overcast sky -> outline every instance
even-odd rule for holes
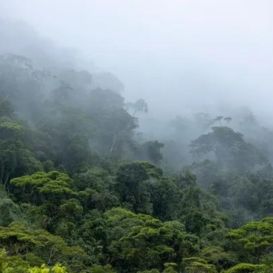
[[[0,0],[0,17],[26,21],[31,25],[43,36],[48,37],[58,44],[63,46],[75,48],[92,61],[102,70],[109,71],[115,74],[125,84],[125,95],[130,99],[142,97],[148,101],[154,111],[158,110],[168,113],[178,112],[192,107],[205,109],[215,104],[220,105],[224,102],[236,105],[248,105],[265,112],[270,112],[273,102],[273,0],[131,0]]]

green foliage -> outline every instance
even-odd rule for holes
[[[231,252],[229,252],[222,247],[220,246],[207,246],[202,249],[200,253],[200,257],[207,261],[210,265],[211,264],[215,265],[216,269],[219,271],[223,268],[228,268],[235,264],[237,260],[237,258],[235,254]]]
[[[141,214],[135,214],[129,211],[119,208],[113,209],[105,213],[106,222],[107,239],[110,243],[106,250],[112,258],[112,264],[121,270],[127,268],[130,272],[152,268],[163,268],[164,263],[170,262],[179,263],[183,257],[186,257],[196,252],[198,248],[198,239],[194,236],[187,234],[182,224],[176,221],[168,222],[162,222],[150,216]]]
[[[163,157],[161,150],[164,146],[164,144],[158,141],[146,141],[141,147],[141,157],[146,160],[150,160],[151,162],[155,164],[159,164],[162,161]]]
[[[232,230],[229,232],[228,236],[233,242],[235,248],[240,249],[242,254],[247,258],[249,257],[250,260],[259,262],[261,256],[271,252],[273,244],[273,218],[269,217],[259,221],[255,221],[248,223],[240,228]]]
[[[241,263],[239,264],[238,264],[226,271],[226,273],[250,273],[267,272],[262,270],[266,269],[264,265],[258,265],[246,263]]]
[[[185,223],[185,227],[188,232],[194,233],[202,237],[207,238],[211,241],[216,240],[219,236],[222,237],[225,230],[225,217],[220,213],[216,210],[217,203],[213,196],[210,195],[198,187],[196,181],[196,177],[190,172],[187,171],[176,177],[176,182],[182,190],[182,193],[180,203],[181,208],[180,215],[182,222]]]
[[[115,272],[110,265],[103,266],[101,265],[95,265],[91,267],[90,270],[91,273],[115,273]]]
[[[121,166],[120,167],[117,172],[117,179],[116,189],[119,195],[122,202],[123,202],[130,208],[135,212],[152,213],[152,206],[151,201],[150,194],[148,190],[149,186],[149,180],[155,178],[159,177],[161,174],[161,170],[153,166],[147,162],[134,162],[132,163],[128,163]]]
[[[153,269],[149,270],[139,271],[136,273],[160,273],[160,271],[156,269]]]
[[[115,183],[113,175],[105,169],[97,167],[94,167],[89,169],[85,172],[80,173],[74,178],[75,182],[75,186],[80,190],[78,194],[82,204],[86,210],[94,209],[98,209],[104,211],[120,204],[118,197],[113,193],[114,183]]]
[[[52,267],[51,268],[44,265],[43,265],[40,267],[34,267],[29,269],[29,273],[66,273],[68,272],[65,267],[59,264],[57,264]]]
[[[17,178],[12,179],[11,182],[12,187],[11,189],[15,197],[22,202],[30,202],[36,204],[41,204],[45,201],[50,201],[53,203],[60,203],[61,200],[73,197],[77,194],[72,190],[72,181],[67,174],[62,173],[55,171],[47,173],[41,172],[35,173],[29,176],[24,176]]]
[[[25,137],[25,131],[23,126],[18,121],[13,118],[7,117],[0,117],[0,166],[1,164],[0,173],[0,183],[7,187],[10,179],[16,176],[31,173],[36,171],[41,170],[41,165],[27,145]]]
[[[207,263],[207,261],[197,257],[191,257],[189,258],[185,258],[183,261],[184,266],[185,270],[186,273],[217,273],[217,271],[214,265],[210,264]]]
[[[273,207],[273,168],[263,153],[270,157],[272,133],[257,125],[251,116],[244,122],[244,133],[253,128],[259,131],[260,140],[253,140],[253,134],[242,135],[227,127],[221,127],[222,123],[233,126],[234,118],[219,116],[215,118],[205,113],[199,113],[191,119],[177,118],[172,124],[177,138],[164,141],[141,138],[136,131],[138,119],[134,116],[137,111],[147,112],[148,108],[144,100],[139,100],[134,104],[126,104],[123,97],[114,90],[120,90],[120,85],[110,76],[110,82],[118,85],[106,89],[102,87],[108,85],[86,71],[65,70],[58,68],[54,73],[37,70],[28,58],[13,55],[0,58],[0,185],[0,273],[139,273],[233,273],[237,272],[272,273],[273,225],[272,215]],[[262,217],[267,217],[262,220],[245,223]],[[174,169],[181,170],[182,166],[184,171],[173,173]],[[195,163],[190,154],[190,148],[195,158]],[[135,111],[132,116],[128,109]],[[153,123],[148,130],[153,131]]]
[[[89,147],[89,139],[92,134],[92,126],[91,121],[86,114],[81,111],[80,109],[76,110],[73,108],[68,108],[65,106],[55,109],[55,105],[52,106],[56,115],[60,118],[56,119],[51,116],[45,118],[45,122],[39,125],[39,130],[43,133],[39,141],[43,141],[39,148],[39,150],[57,166],[61,169],[64,169],[71,173],[84,169],[92,159],[91,151]]]
[[[214,157],[220,168],[227,169],[231,169],[237,171],[247,171],[258,166],[263,165],[267,163],[267,159],[263,155],[256,147],[251,144],[244,141],[242,134],[235,132],[229,127],[213,127],[211,132],[207,134],[201,136],[192,142],[191,146],[192,150],[192,153],[199,157],[206,156],[212,154]]]
[[[3,273],[24,273],[28,272],[29,268],[30,268],[29,264],[20,257],[18,256],[8,256],[5,250],[1,248],[0,253],[0,272]]]
[[[43,258],[46,261],[58,261],[55,259],[67,257],[72,257],[74,252],[78,251],[78,254],[84,255],[81,249],[76,247],[75,248],[67,246],[64,241],[61,237],[55,236],[45,231],[41,230],[33,230],[21,224],[17,224],[13,223],[7,227],[0,227],[0,239],[1,245],[5,247],[9,254],[19,254],[24,255],[28,251],[32,251],[35,253],[39,254],[38,256]]]
[[[47,266],[44,264],[40,266],[36,266],[32,267],[28,262],[24,261],[21,257],[17,256],[9,256],[5,250],[1,249],[0,252],[0,269],[1,273],[68,273],[67,269],[63,266],[59,264],[55,264],[55,265],[51,267]]]
[[[7,226],[12,222],[18,220],[22,215],[22,214],[18,205],[14,203],[11,199],[6,196],[1,197],[1,194],[0,197],[0,226]]]
[[[0,98],[0,117],[7,117],[12,118],[14,115],[14,110],[10,102],[7,100],[1,97]]]
[[[37,257],[45,263],[52,264],[56,264],[59,260],[68,265],[71,269],[84,268],[84,265],[87,260],[87,256],[81,248],[77,246],[68,246],[62,238],[51,234],[43,230],[35,229],[35,230],[27,227],[22,224],[16,224],[14,223],[7,227],[0,227],[0,243],[6,250],[9,255],[16,255],[23,258],[27,259],[31,258],[30,261],[34,259],[27,253],[31,253]]]

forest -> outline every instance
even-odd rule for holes
[[[117,16],[112,10],[114,1],[77,1],[71,6],[72,1],[38,1],[4,1],[0,0],[0,273],[273,273],[273,126],[258,109],[247,104],[256,87],[261,93],[263,79],[271,80],[273,67],[266,66],[267,75],[259,66],[272,56],[272,44],[270,44],[270,56],[252,55],[245,71],[241,66],[247,53],[252,51],[239,41],[250,38],[236,32],[243,25],[227,15],[228,9],[222,10],[225,1],[204,1],[218,3],[217,14],[208,12],[200,1],[175,1],[168,8],[159,1],[143,1],[139,10],[137,3],[142,1],[123,1]],[[63,30],[64,45],[70,38],[80,44],[83,38],[92,56],[124,65],[124,78],[130,75],[138,92],[133,90],[134,96],[129,96],[127,86],[119,76],[121,69],[99,70],[83,55],[78,58],[74,50],[67,50],[48,40],[22,21],[1,19],[9,5],[15,17],[25,12],[25,19],[37,21],[36,29],[49,29],[48,34]],[[225,82],[215,69],[213,77],[201,72],[193,64],[196,59],[203,59],[205,70],[212,70],[210,61],[219,58],[220,47],[226,53],[228,62],[222,57],[219,62],[231,65],[231,70],[224,70]],[[262,19],[244,15],[242,9],[237,15],[247,22],[251,17],[251,26],[262,26]],[[260,40],[249,47],[256,52],[256,46],[262,47],[263,37],[273,38],[263,31],[258,34]],[[225,108],[216,99],[219,86],[224,86]],[[176,82],[172,81],[182,68],[191,71]],[[210,38],[216,45],[221,36],[224,41],[217,49],[206,43]],[[198,15],[196,20],[188,6],[190,2],[200,3],[192,8]],[[240,82],[234,89],[237,95],[229,101],[233,87],[229,82]],[[211,101],[216,103],[210,107],[199,107],[202,102]],[[175,48],[174,37],[184,36],[181,43]],[[190,99],[197,103],[198,107],[186,109]],[[204,32],[200,39],[191,43],[190,38]],[[239,50],[241,58],[232,57],[234,48]],[[222,36],[218,32],[215,16],[219,20]],[[255,105],[262,101],[262,96],[255,96]],[[258,79],[256,85],[250,81],[251,75]],[[243,83],[245,79],[249,88],[245,94]],[[83,9],[74,17],[73,9]],[[107,3],[100,11],[98,2]],[[195,51],[189,51],[180,44],[184,44]],[[199,10],[205,10],[207,21]],[[228,28],[221,20],[228,19]],[[179,56],[178,49],[188,57]],[[233,69],[236,77],[229,77]],[[212,53],[206,51],[206,47],[211,47]],[[185,25],[187,30],[180,29],[180,25]],[[264,102],[263,111],[269,110]],[[173,91],[177,86],[181,93]],[[270,102],[270,95],[265,99]]]
[[[160,135],[158,139],[150,139],[138,131],[138,115],[145,115],[149,105],[142,99],[128,103],[119,91],[100,87],[97,83],[96,76],[88,72],[71,69],[50,71],[36,67],[28,57],[10,54],[0,56],[0,196],[0,264],[1,272],[60,273],[159,273],[214,273],[218,272],[233,273],[264,273],[273,271],[273,191],[272,144],[273,132],[259,124],[250,110],[243,112],[234,118],[222,116],[213,117],[206,113],[198,113],[188,117],[178,117],[169,123],[170,138],[167,142]],[[113,82],[103,74],[103,81]]]

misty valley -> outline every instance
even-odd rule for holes
[[[124,85],[113,73],[96,71],[74,63],[73,57],[39,37],[21,25],[18,35],[6,35],[14,28],[6,22],[4,40],[0,41],[0,145],[0,273],[273,273],[273,127],[250,107],[233,107],[228,105],[221,110],[182,112],[172,116],[161,118],[160,114],[151,116],[149,103],[141,96],[135,100],[127,99]],[[11,41],[20,34],[23,43],[35,46],[20,48]]]

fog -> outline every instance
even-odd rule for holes
[[[49,272],[70,273],[105,272],[109,273],[264,272],[273,272],[273,123],[272,99],[273,83],[273,4],[272,0],[91,0],[0,0],[0,268],[7,272]]]
[[[89,143],[93,150],[104,155],[112,154],[111,144],[115,146],[117,135],[125,133],[130,141],[121,141],[124,149],[129,145],[134,158],[143,158],[143,150],[148,149],[151,140],[156,140],[155,147],[163,150],[163,163],[176,169],[196,161],[191,154],[190,143],[201,135],[209,133],[213,126],[227,126],[243,134],[246,140],[258,147],[265,154],[269,161],[273,163],[273,151],[269,147],[273,133],[271,121],[272,115],[271,101],[273,84],[272,76],[273,68],[273,22],[272,18],[273,4],[269,1],[218,1],[214,0],[200,1],[130,1],[112,0],[88,1],[62,0],[54,1],[14,0],[8,1],[0,0],[0,54],[15,54],[29,58],[29,60],[13,57],[1,60],[3,71],[2,75],[3,95],[10,93],[17,113],[31,124],[39,123],[37,113],[43,109],[50,116],[50,110],[46,104],[69,94],[66,98],[68,107],[78,107],[78,111],[94,107],[99,129],[106,130],[108,125],[101,123],[98,113],[108,112],[117,107],[127,111],[120,117],[112,116],[114,128],[107,141],[101,141],[100,135]],[[117,126],[128,113],[132,116],[128,120],[128,126]],[[139,153],[133,152],[134,141],[142,145]],[[19,83],[12,84],[12,77],[19,76]],[[20,70],[20,66],[28,67],[25,72]],[[141,98],[139,106],[133,103]],[[146,111],[139,112],[138,106]],[[18,84],[21,92],[17,93]]]
[[[258,114],[270,114],[272,88],[273,56],[272,52],[273,42],[272,0],[252,1],[236,0],[222,1],[212,0],[154,1],[134,0],[130,1],[114,0],[92,0],[88,1],[64,0],[53,1],[17,0],[0,0],[0,15],[3,19],[26,23],[37,32],[41,39],[48,39],[53,43],[66,49],[67,53],[82,61],[79,66],[93,68],[112,73],[118,77],[125,87],[124,96],[130,100],[142,97],[148,102],[151,115],[175,116],[176,114],[194,111],[207,111],[213,109],[219,113],[225,105],[252,107]],[[15,44],[25,43],[17,36],[18,40]]]

